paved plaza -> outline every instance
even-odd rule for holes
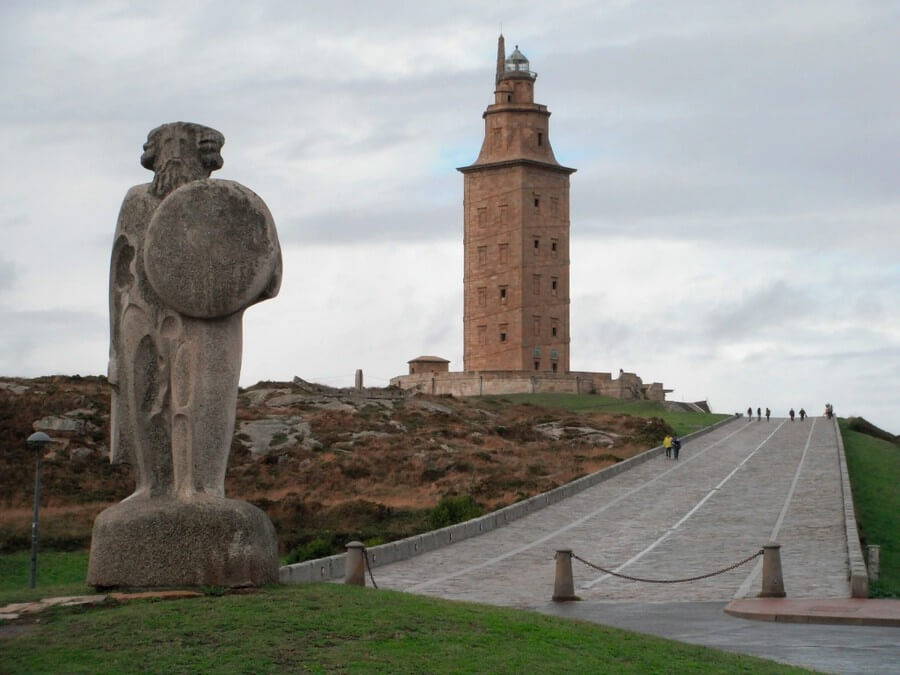
[[[524,608],[544,607],[553,592],[555,550],[571,548],[575,555],[604,568],[641,578],[668,579],[691,577],[722,569],[755,553],[766,541],[780,542],[786,592],[792,598],[845,598],[850,596],[837,444],[833,423],[825,419],[755,421],[741,418],[685,443],[678,461],[659,456],[565,500],[491,532],[447,547],[374,570],[379,587],[455,599]],[[622,580],[573,561],[576,595],[587,601],[650,602],[724,601],[757,595],[760,587],[761,557],[732,571],[693,583],[653,584]]]

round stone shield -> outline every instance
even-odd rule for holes
[[[233,181],[205,179],[188,183],[171,192],[157,208],[148,225],[144,250],[145,269],[151,285],[164,303],[182,314],[200,318],[223,317],[254,304],[270,282],[279,260],[280,250],[272,216],[262,199],[249,189]]]

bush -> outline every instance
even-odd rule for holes
[[[476,502],[469,494],[463,496],[445,497],[429,512],[429,521],[433,530],[481,516],[484,512],[483,507]]]
[[[286,564],[291,564],[331,556],[337,551],[335,546],[334,535],[330,535],[324,538],[317,538],[302,545],[292,550],[289,554],[286,560]]]

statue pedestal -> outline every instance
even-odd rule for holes
[[[234,587],[260,586],[278,581],[278,563],[276,534],[273,525],[264,512],[248,503],[219,497],[198,496],[188,501],[173,499],[128,499],[101,512],[94,522],[87,583],[98,588],[175,588],[207,586]]]

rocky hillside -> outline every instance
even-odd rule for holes
[[[487,511],[549,489],[656,445],[669,428],[660,420],[599,413],[576,415],[528,405],[515,405],[501,398],[460,399],[411,396],[395,389],[337,390],[296,380],[292,382],[263,382],[241,391],[226,483],[227,496],[249,500],[267,511],[277,528],[283,553],[314,541],[322,548],[354,538],[388,540],[428,528],[428,511],[446,496],[470,496]],[[34,462],[23,440],[36,429],[45,431],[56,440],[45,453],[42,469],[41,541],[44,546],[83,547],[89,542],[92,519],[100,510],[128,495],[134,486],[129,466],[108,464],[109,390],[104,377],[53,376],[28,380],[3,377],[0,386],[0,550],[13,550],[29,546]]]

